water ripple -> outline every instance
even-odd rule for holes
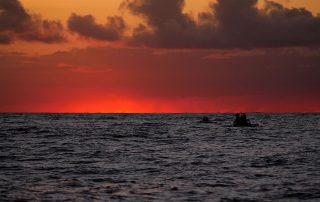
[[[238,201],[320,201],[320,114],[269,114],[257,113],[248,115],[252,122],[259,123],[259,127],[251,128],[232,128],[233,114],[206,114],[213,122],[209,124],[199,123],[204,114],[0,114],[0,201],[153,201],[219,201],[223,202]]]

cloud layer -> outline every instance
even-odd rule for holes
[[[128,9],[135,15],[143,17],[145,21],[145,25],[140,25],[135,28],[134,33],[130,41],[131,44],[153,47],[170,48],[248,48],[271,47],[300,46],[320,45],[320,17],[311,15],[313,14],[304,8],[285,8],[282,5],[272,1],[266,1],[266,6],[260,10],[257,6],[258,0],[220,0],[210,5],[211,11],[209,12],[200,13],[197,21],[183,12],[185,0],[126,0],[122,6]]]
[[[63,27],[61,23],[57,21],[42,20],[41,18],[36,16],[32,16],[25,10],[20,1],[16,0],[0,0],[0,44],[7,44],[12,43],[16,39],[27,41],[35,41],[47,43],[56,43],[64,41],[65,39],[63,35]]]
[[[182,100],[186,107],[182,110],[191,110],[192,99],[207,100],[207,104],[196,104],[198,112],[205,109],[218,110],[222,109],[238,111],[244,109],[251,111],[288,111],[320,110],[320,82],[319,78],[320,70],[320,49],[279,49],[262,52],[258,50],[248,53],[241,50],[224,50],[222,54],[219,50],[197,50],[191,51],[163,50],[163,52],[153,52],[148,49],[118,48],[90,48],[88,49],[76,49],[71,51],[36,57],[29,57],[18,55],[0,56],[0,90],[5,96],[0,97],[0,112],[2,107],[13,105],[23,107],[26,111],[30,105],[37,107],[46,102],[51,103],[82,102],[87,103],[82,110],[86,111],[95,101],[100,100],[103,107],[106,101],[111,102],[110,106],[116,105],[118,101],[113,101],[112,97],[136,99],[141,108],[143,107],[139,100],[153,100],[157,106],[162,106],[162,100],[167,100],[179,112],[179,104],[174,104],[176,100]],[[217,105],[216,100],[221,100],[221,106]],[[86,100],[91,96],[96,96],[91,100]],[[127,100],[122,98],[120,104]],[[120,105],[125,109],[125,105]],[[112,96],[107,98],[103,96]]]

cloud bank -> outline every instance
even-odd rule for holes
[[[280,4],[270,0],[266,0],[263,9],[257,6],[258,0],[219,0],[209,5],[209,10],[201,13],[194,17],[184,12],[185,0],[123,0],[121,8],[127,10],[134,15],[143,19],[142,23],[134,26],[132,34],[126,35],[127,25],[122,16],[108,16],[106,24],[98,24],[93,15],[84,15],[72,14],[67,21],[68,31],[79,34],[82,38],[103,41],[121,41],[130,46],[160,48],[232,49],[236,48],[245,49],[262,48],[291,47],[302,46],[307,47],[320,45],[320,16],[316,16],[304,8],[287,8]],[[47,43],[57,43],[65,40],[63,33],[64,29],[60,22],[46,20],[30,15],[23,7],[19,0],[0,0],[0,44],[9,44],[18,39],[28,41],[37,41]]]
[[[122,5],[135,15],[140,16],[144,19],[145,24],[137,26],[134,31],[133,35],[129,42],[131,45],[164,48],[216,48],[220,49],[229,48],[253,48],[303,46],[311,46],[320,44],[320,16],[313,16],[311,12],[303,8],[286,8],[281,4],[271,1],[267,1],[264,8],[257,8],[258,0],[218,0],[210,5],[210,12],[199,13],[198,21],[183,12],[185,0],[126,0]]]
[[[18,0],[0,0],[0,44],[9,44],[13,42],[17,39],[28,41],[36,41],[46,43],[56,43],[60,42],[65,41],[63,34],[63,27],[61,23],[57,21],[44,20],[37,16],[33,16],[29,14]]]

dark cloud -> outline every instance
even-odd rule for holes
[[[126,0],[121,6],[128,9],[135,15],[141,16],[145,21],[146,25],[140,25],[135,29],[132,37],[130,43],[134,45],[140,45],[153,47],[172,48],[246,48],[269,47],[302,46],[307,46],[320,45],[320,16],[313,16],[313,14],[304,8],[286,8],[280,4],[270,1],[266,1],[266,5],[263,9],[257,7],[258,0],[220,0],[210,5],[211,11],[209,12],[200,13],[197,21],[183,12],[185,0]]]
[[[31,16],[24,8],[21,3],[17,0],[0,0],[0,44],[8,44],[14,41],[14,39],[19,39],[27,41],[37,41],[47,43],[55,43],[64,41],[65,39],[62,33],[63,31],[63,27],[60,22],[53,21],[43,20],[39,17],[35,16]]]
[[[122,7],[126,7],[131,10],[134,14],[139,15],[145,18],[148,23],[154,28],[162,28],[160,27],[166,28],[168,25],[168,23],[176,23],[181,26],[188,26],[193,25],[193,21],[186,15],[182,13],[185,4],[184,0],[129,0],[122,4]]]
[[[12,41],[12,39],[9,35],[5,34],[0,34],[0,44],[10,44]]]
[[[194,20],[188,15],[183,13],[183,9],[185,4],[185,0],[126,0],[122,5],[122,7],[129,9],[132,13],[141,17],[145,20],[147,24],[153,31],[149,31],[146,26],[140,25],[136,28],[135,28],[132,39],[130,42],[135,45],[146,45],[154,47],[187,47],[191,45],[192,41],[188,40],[196,37],[196,24]]]
[[[24,31],[26,30],[28,25],[31,21],[31,17],[30,16],[25,10],[21,4],[18,0],[9,0],[11,1],[5,0],[0,0],[0,31],[11,30],[18,32]]]
[[[20,38],[27,41],[38,41],[46,43],[55,43],[62,42],[66,40],[64,36],[61,33],[63,29],[63,25],[58,21],[54,21],[44,20],[39,19],[33,21],[33,24],[30,30],[25,32],[21,34]]]
[[[107,24],[103,25],[98,24],[95,22],[95,18],[91,15],[89,15],[81,16],[76,14],[72,14],[70,18],[68,20],[68,26],[71,31],[77,33],[81,36],[88,38],[93,38],[93,39],[109,41],[114,41],[119,40],[126,27],[124,21],[121,17],[116,16],[112,17],[108,17]]]

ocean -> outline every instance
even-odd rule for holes
[[[320,201],[320,113],[275,114],[251,113],[246,115],[257,127],[240,128],[232,127],[234,114],[0,114],[0,201],[201,201],[219,201],[223,202],[250,201]],[[208,116],[213,123],[200,123],[202,116]]]

